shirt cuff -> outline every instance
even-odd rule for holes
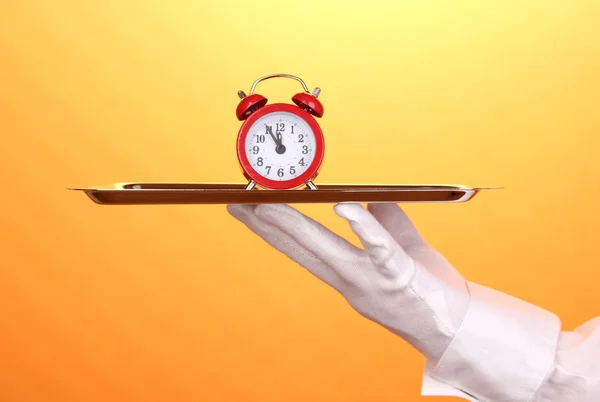
[[[465,400],[473,402],[482,402],[476,399],[472,396],[465,393],[457,389],[452,386],[434,378],[430,376],[428,371],[426,370],[423,377],[422,388],[421,392],[422,396],[448,396],[459,397]]]
[[[471,401],[524,402],[531,400],[552,369],[561,328],[561,323],[557,316],[532,304],[486,287],[467,281],[471,297],[468,310],[460,327],[441,359],[435,366],[429,362],[426,368],[423,383],[423,395],[458,396]]]

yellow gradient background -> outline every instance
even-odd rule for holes
[[[440,183],[507,187],[500,191],[484,193],[465,204],[406,205],[406,209],[422,232],[468,279],[506,292],[558,313],[568,330],[600,314],[598,239],[600,187],[600,4],[596,1],[352,1],[348,0],[294,1],[40,1],[3,1],[0,10],[0,401],[209,401],[419,401],[423,358],[400,339],[356,314],[338,294],[270,247],[227,214],[224,206],[100,206],[67,187],[131,181],[243,182],[235,154],[237,90],[248,91],[255,78],[272,73],[298,74],[312,88],[320,86],[326,115],[319,121],[326,136],[326,157],[319,183]],[[298,208],[356,243],[346,223],[334,215],[331,205],[306,205]],[[272,101],[288,102],[302,88],[292,80],[269,80],[257,88]]]

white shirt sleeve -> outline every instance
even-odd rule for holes
[[[561,331],[561,322],[554,314],[524,301],[494,290],[472,283],[468,283],[471,299],[468,311],[461,326],[440,361],[434,365],[428,362],[425,369],[422,388],[422,396],[457,396],[469,401],[482,402],[591,402],[600,400],[600,318],[592,320],[571,332]]]

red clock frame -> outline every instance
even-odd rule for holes
[[[312,115],[299,107],[294,105],[282,103],[266,105],[250,115],[244,122],[240,129],[237,140],[237,154],[240,165],[244,174],[248,180],[252,180],[262,187],[279,190],[288,189],[294,189],[300,187],[307,181],[316,177],[322,164],[324,157],[324,137],[321,129]],[[250,129],[257,120],[266,115],[274,112],[285,112],[292,113],[306,122],[313,132],[315,137],[315,156],[311,164],[303,174],[295,178],[285,181],[279,181],[267,179],[256,171],[251,165],[246,153],[245,146],[246,138]]]

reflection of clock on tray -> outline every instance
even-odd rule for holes
[[[318,175],[325,153],[324,136],[315,118],[322,118],[325,109],[317,97],[321,92],[318,87],[311,93],[303,80],[295,76],[284,74],[274,74],[259,78],[254,82],[248,95],[241,91],[237,92],[241,100],[236,111],[237,118],[243,122],[238,134],[236,147],[238,160],[248,184],[212,183],[119,183],[107,187],[81,188],[74,189],[84,191],[95,203],[104,204],[245,204],[280,203],[399,202],[464,202],[473,198],[482,188],[448,185],[352,185],[316,184],[315,180]],[[292,96],[293,104],[283,103],[268,104],[267,98],[254,92],[259,82],[276,77],[289,78],[299,82],[305,91]]]

